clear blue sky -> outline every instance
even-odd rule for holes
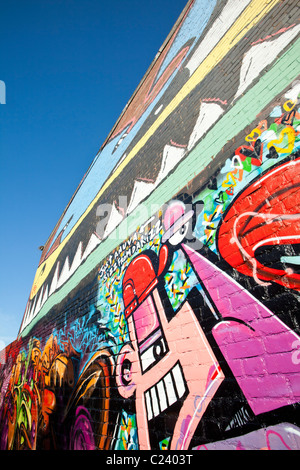
[[[1,3],[0,30],[0,79],[6,84],[6,105],[0,105],[0,201],[1,219],[0,242],[0,345],[7,344],[16,338],[41,254],[37,247],[44,244],[89,166],[127,103],[186,4],[188,0],[117,0],[113,2],[98,0],[11,0]]]

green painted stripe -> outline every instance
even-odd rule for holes
[[[149,216],[151,215],[150,208],[154,206],[160,207],[174,195],[180,191],[183,187],[203,170],[221,150],[227,142],[234,137],[248,125],[255,120],[257,115],[278,95],[300,75],[300,59],[299,55],[300,45],[300,37],[293,44],[275,63],[270,70],[265,73],[254,86],[247,91],[225,115],[224,114],[200,142],[178,166],[157,188],[144,202]],[[48,313],[50,309],[62,301],[79,283],[82,279],[114,250],[122,240],[114,238],[117,228],[109,238],[102,242],[91,254],[88,258],[77,270],[74,274],[58,291],[51,295],[41,309],[39,313],[22,332],[19,336],[26,336],[38,321]],[[132,234],[137,229],[136,216],[138,212],[138,208],[120,224],[119,228],[125,235],[124,239]],[[139,224],[144,223],[147,219],[139,220]],[[126,222],[127,228],[123,228]]]

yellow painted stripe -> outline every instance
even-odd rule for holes
[[[120,174],[126,166],[142,148],[160,126],[185,98],[225,56],[240,40],[243,36],[265,16],[280,0],[253,0],[251,2],[207,57],[206,57],[180,91],[162,112],[157,119],[114,172],[105,182],[94,199],[89,205],[70,232],[55,251],[38,267],[33,284],[30,298],[31,300],[45,281],[58,256],[68,241],[86,216],[91,210],[104,192]]]

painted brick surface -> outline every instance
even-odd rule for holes
[[[300,36],[299,9],[296,1],[260,0],[190,1],[73,196],[44,247],[17,339],[1,353],[0,382],[0,449],[92,449],[111,450],[300,449],[299,408],[300,395],[299,274],[300,238]]]

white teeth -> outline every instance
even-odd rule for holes
[[[150,182],[139,181],[135,181],[134,186],[131,197],[128,207],[127,212],[127,214],[130,214],[139,204],[144,199],[152,192],[155,187],[155,184]]]
[[[246,90],[259,75],[263,68],[267,66],[280,55],[281,51],[299,34],[300,25],[296,25],[292,28],[278,36],[276,36],[272,41],[263,41],[252,46],[243,57],[242,65],[240,71],[240,80],[239,87],[233,100],[235,100],[246,91]]]
[[[58,275],[59,265],[60,263],[58,262],[56,266],[55,272],[51,283],[49,294],[49,296],[57,289],[58,279]]]
[[[111,213],[107,224],[105,229],[103,237],[104,239],[120,224],[123,219],[123,217],[116,207],[115,204],[113,204]]]
[[[29,309],[30,303],[28,300],[26,307],[22,323],[20,329],[21,332],[24,327],[25,327],[27,323]]]
[[[169,145],[166,145],[164,148],[162,161],[161,168],[155,183],[156,186],[162,181],[185,155],[186,153],[186,148]]]
[[[77,248],[77,250],[72,263],[70,270],[72,274],[73,274],[80,265],[82,260],[82,242],[80,242]]]
[[[63,268],[59,274],[59,262],[57,263],[56,268],[51,284],[49,294],[50,295],[63,285],[79,267],[83,260],[85,260],[89,255],[100,243],[100,239],[93,233],[91,236],[89,241],[83,254],[82,253],[82,242],[79,243],[74,257],[70,267],[69,257],[67,256],[64,263]]]
[[[87,246],[82,257],[82,260],[86,259],[93,250],[99,245],[101,241],[96,234],[93,233],[91,236]]]
[[[29,319],[33,318],[33,315],[34,313],[37,300],[37,295],[34,300],[33,304],[30,309],[29,314]]]
[[[160,404],[161,409],[164,410],[168,407],[167,395],[166,394],[164,386],[163,381],[159,381],[156,386],[157,388]]]
[[[49,289],[47,284],[45,290],[43,286],[40,294],[39,295],[38,301],[36,301],[36,297],[33,303],[29,301],[28,301],[24,315],[21,331],[25,328],[25,327],[31,320],[39,311],[46,301],[48,297],[48,291]]]
[[[41,307],[42,299],[44,288],[44,286],[43,286],[40,292],[37,303],[35,309],[34,314],[35,316],[35,311],[39,311]]]
[[[45,303],[48,297],[48,292],[49,288],[48,287],[48,283],[47,285],[43,296],[42,305]]]
[[[166,387],[166,391],[168,399],[169,405],[170,405],[174,404],[177,400],[175,391],[172,380],[171,373],[171,372],[165,376],[164,381]]]
[[[150,395],[150,393],[148,392],[145,393],[146,402],[147,412],[149,422],[152,418],[153,417],[152,410]]]
[[[172,372],[174,377],[178,395],[181,397],[183,396],[186,390],[185,384],[183,378],[181,369],[179,364],[177,362],[177,365],[173,368]]]
[[[199,116],[198,117],[195,125],[190,137],[188,145],[188,150],[191,150],[194,146],[200,139],[224,112],[224,110],[221,106],[216,103],[210,103],[202,102],[200,106]]]
[[[24,319],[23,321],[24,323],[27,317],[28,311],[29,311],[30,301],[28,301],[26,307],[24,315]]]
[[[146,391],[145,395],[146,402],[148,421],[157,416],[166,409],[173,404],[184,395],[186,391],[186,387],[185,382],[181,368],[178,362],[174,368],[167,373],[158,383]]]
[[[70,278],[80,265],[89,255],[101,241],[93,232],[89,241],[83,254],[82,253],[82,242],[79,243],[71,267],[69,261],[69,257],[66,258],[61,272],[59,270],[60,262],[57,262],[56,267],[50,286],[47,283],[46,288],[43,286],[39,295],[36,295],[33,301],[29,301],[24,314],[21,332],[38,313],[50,295],[51,295],[59,288]]]
[[[160,413],[158,402],[158,398],[155,387],[153,387],[150,389],[151,397],[152,407],[153,411],[153,415],[156,416]]]
[[[69,258],[68,255],[65,261],[59,277],[56,288],[58,288],[62,286],[66,281],[69,277],[70,273],[69,260]]]
[[[191,76],[195,71],[226,33],[227,31],[250,2],[250,0],[228,0],[226,4],[206,34],[203,39],[195,49],[192,54],[186,65]]]
[[[155,182],[135,181],[134,186],[129,204],[127,210],[127,214],[131,213],[138,205],[141,201],[147,197],[160,183],[170,172],[185,155],[185,150],[186,149],[170,145],[166,145],[164,148],[161,166],[160,171]]]

